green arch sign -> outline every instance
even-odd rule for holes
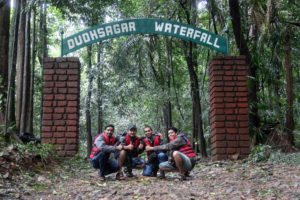
[[[99,25],[82,31],[63,39],[62,42],[62,55],[65,55],[69,53],[77,50],[88,45],[101,41],[118,37],[126,35],[137,34],[153,34],[166,35],[188,40],[207,47],[222,53],[227,54],[228,52],[227,39],[208,31],[185,24],[180,23],[168,20],[158,19],[130,19],[126,20]]]

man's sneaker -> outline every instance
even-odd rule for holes
[[[164,171],[160,171],[160,173],[158,177],[160,179],[165,179],[165,175]]]
[[[116,175],[116,180],[124,180],[125,178],[123,172],[118,172]]]
[[[127,172],[126,175],[128,177],[134,177],[134,174],[131,172]]]
[[[101,181],[105,181],[106,179],[104,175],[100,176],[99,177],[100,182]]]
[[[151,177],[157,177],[157,171],[153,171],[151,175]]]
[[[180,181],[184,181],[188,179],[187,178],[185,175],[180,175],[179,179]]]
[[[190,172],[189,171],[185,171],[185,175],[186,177],[190,177]]]

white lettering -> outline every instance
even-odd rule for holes
[[[217,46],[218,38],[215,38],[214,45],[213,46],[217,48],[221,48],[220,47],[218,44]]]
[[[80,35],[77,37],[75,37],[75,42],[77,46],[81,45],[82,43],[82,39]],[[78,41],[77,39],[78,37]]]
[[[185,36],[187,27],[183,27],[183,25],[180,29],[179,35],[184,36]]]
[[[155,22],[155,31],[162,31],[163,29],[164,23],[158,24],[158,22]]]
[[[119,34],[120,32],[120,28],[119,24],[115,24],[114,23],[113,28],[115,34]]]
[[[89,34],[87,33],[83,33],[82,36],[85,43],[89,42],[90,40]]]
[[[113,35],[112,27],[111,26],[107,26],[105,27],[106,33],[107,36],[112,35]]]
[[[98,39],[98,36],[95,30],[93,30],[89,32],[90,34],[91,39],[93,40]]]
[[[202,33],[200,41],[205,43],[207,36],[207,34],[206,33]]]
[[[127,23],[123,23],[122,22],[121,27],[122,32],[128,32],[128,28]]]
[[[127,23],[129,24],[129,31],[136,31],[135,24],[135,22],[131,22]]]
[[[210,41],[211,35],[208,35],[208,38],[206,43],[210,45],[212,45],[212,43]]]
[[[105,33],[103,28],[99,28],[98,27],[97,32],[100,38],[105,37]]]
[[[199,34],[202,32],[197,30],[194,32],[193,40],[194,39],[195,39],[199,37],[201,36]]]
[[[71,49],[75,47],[75,44],[73,39],[69,39],[67,42],[69,50],[70,49]]]
[[[173,25],[175,29],[174,30],[174,34],[177,34],[178,28],[181,26],[177,25],[173,24],[175,25]]]
[[[168,23],[165,24],[165,28],[164,32],[168,32],[171,33],[172,24]]]
[[[192,37],[194,30],[195,29],[189,28],[188,28],[186,36],[187,37],[193,38]]]

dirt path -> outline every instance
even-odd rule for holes
[[[21,175],[0,179],[0,199],[73,199],[77,200],[84,199],[106,200],[115,199],[119,200],[132,199],[137,199],[141,200],[152,199],[157,199],[161,200],[168,199],[260,199],[300,199],[300,166],[278,165],[267,163],[252,164],[239,162],[203,162],[196,165],[189,180],[182,182],[177,180],[177,174],[173,173],[167,174],[167,179],[163,180],[155,178],[140,176],[141,171],[137,170],[133,171],[138,177],[128,179],[124,181],[115,181],[114,175],[108,176],[106,182],[99,182],[97,178],[97,171],[91,168],[89,164],[83,163],[78,164],[70,163],[57,167],[51,171],[40,171],[39,173],[27,172]]]

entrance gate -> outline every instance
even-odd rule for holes
[[[210,107],[211,142],[212,146],[212,160],[243,158],[248,157],[250,144],[248,114],[248,97],[246,81],[247,71],[246,61],[244,56],[214,56],[210,62],[209,67]],[[78,58],[62,57],[57,58],[46,58],[44,65],[44,89],[43,102],[42,139],[43,143],[49,142],[57,146],[59,155],[68,157],[73,156],[77,153],[79,144],[79,119],[80,63]],[[171,21],[158,19],[134,19],[105,24],[93,27],[68,37],[62,40],[62,56],[81,48],[99,41],[132,34],[154,34],[167,35],[191,41],[222,53],[227,54],[228,52],[227,40],[213,33],[189,25]]]

